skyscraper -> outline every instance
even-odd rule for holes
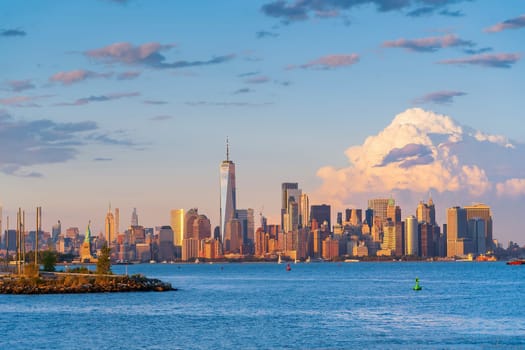
[[[416,212],[416,216],[419,223],[423,222],[428,223],[432,225],[436,225],[435,214],[435,207],[432,198],[429,198],[428,204],[421,201],[418,205]]]
[[[321,205],[312,205],[311,208],[310,216],[312,220],[315,219],[318,223],[320,227],[326,220],[328,226],[328,230],[331,231],[331,206],[329,205],[323,204]]]
[[[395,205],[395,201],[391,198],[387,207],[387,218],[391,219],[394,223],[400,222],[401,220],[401,211],[400,207]]]
[[[281,228],[284,228],[285,221],[284,217],[287,212],[288,204],[290,196],[289,190],[298,190],[298,183],[282,183],[281,190],[281,197],[282,201],[281,212]]]
[[[58,224],[53,225],[52,228],[52,240],[55,244],[58,241],[59,237],[61,234],[61,223],[59,219],[57,223]]]
[[[243,239],[244,242],[254,242],[254,230],[255,226],[254,219],[254,210],[250,208],[248,209],[236,209],[236,218],[240,221],[242,229]]]
[[[387,219],[387,208],[389,204],[390,200],[391,199],[372,199],[368,201],[368,208],[372,209],[374,217],[379,217],[383,221]]]
[[[175,246],[182,246],[182,242],[184,238],[184,226],[185,218],[184,209],[175,209],[171,211],[171,226],[174,234],[173,241]]]
[[[407,255],[411,255],[416,256],[418,255],[418,225],[416,217],[412,215],[406,218],[406,245],[405,250]]]
[[[114,213],[115,221],[115,232],[117,236],[120,232],[120,213],[119,208],[115,208],[115,215]]]
[[[236,196],[235,173],[235,165],[229,158],[229,143],[227,138],[226,159],[220,164],[220,218],[221,240],[224,244],[226,225],[230,220],[234,219],[236,208]]]
[[[475,219],[479,218],[485,221],[485,230],[484,234],[485,238],[485,248],[488,250],[493,248],[493,225],[491,213],[490,206],[483,204],[479,203],[464,207],[467,213],[467,220]]]
[[[111,243],[116,240],[115,223],[114,215],[112,214],[111,209],[111,205],[109,205],[108,211],[105,218],[105,238],[108,244],[108,246],[111,246]]]
[[[310,225],[310,209],[309,198],[307,194],[303,194],[301,195],[300,206],[300,211],[301,209],[300,218],[300,227],[309,227]]]
[[[464,208],[456,207],[447,209],[447,256],[452,257],[465,255],[469,252],[470,248],[468,236],[467,221],[467,213]]]
[[[131,226],[139,226],[138,221],[138,216],[136,208],[134,208],[132,213],[131,220]]]

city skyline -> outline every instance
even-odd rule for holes
[[[436,222],[444,224],[447,208],[481,202],[491,206],[495,220],[494,239],[524,243],[518,218],[525,208],[524,129],[521,122],[525,101],[520,97],[524,87],[523,43],[525,3],[512,0],[496,6],[492,1],[360,1],[251,1],[171,3],[138,0],[118,1],[103,0],[86,2],[5,1],[1,13],[0,46],[4,54],[0,60],[0,200],[4,216],[13,219],[20,206],[30,218],[41,205],[44,229],[61,220],[63,227],[84,227],[91,219],[93,232],[103,232],[108,201],[120,211],[121,230],[130,220],[133,208],[137,208],[140,223],[149,226],[170,224],[170,210],[198,208],[209,217],[213,227],[220,226],[220,195],[218,166],[224,158],[224,140],[229,136],[232,159],[236,165],[237,207],[262,211],[270,223],[281,223],[281,183],[298,182],[311,205],[331,204],[333,215],[347,208],[366,208],[367,199],[394,197],[403,210],[403,219],[416,213],[417,203],[431,195],[436,205]]]

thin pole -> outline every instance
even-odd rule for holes
[[[20,228],[21,226],[21,210],[20,207],[17,213],[17,218],[16,239],[16,256],[17,274],[20,274],[20,268],[21,248]]]
[[[22,213],[22,223],[21,227],[22,243],[22,273],[24,273],[25,267],[25,262],[26,258],[25,253],[26,255],[25,240],[25,209]]]
[[[9,262],[9,216],[7,216],[7,220],[6,235],[6,257]]]
[[[37,207],[36,218],[36,225],[35,244],[35,265],[38,266],[38,257],[39,239],[38,239],[41,223],[41,207]]]

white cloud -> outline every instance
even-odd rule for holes
[[[525,196],[525,178],[513,178],[501,183],[496,184],[496,191],[499,196],[512,197],[516,198],[517,197]]]
[[[334,203],[336,207],[355,205],[357,200],[361,204],[375,195],[386,196],[396,193],[421,198],[421,194],[433,193],[443,196],[462,198],[465,202],[456,204],[465,205],[473,201],[489,198],[497,193],[501,196],[510,195],[525,195],[525,180],[509,179],[525,177],[525,168],[520,160],[525,159],[525,150],[522,144],[513,144],[503,136],[486,134],[466,126],[461,126],[450,117],[415,108],[406,110],[395,117],[391,124],[374,136],[369,136],[362,145],[349,147],[345,152],[350,164],[346,167],[339,169],[329,166],[319,169],[316,175],[322,179],[323,184],[314,195],[318,200]]]

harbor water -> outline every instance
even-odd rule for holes
[[[291,263],[291,271],[285,271],[286,264],[266,263],[156,264],[119,265],[111,267],[115,273],[139,273],[171,283],[178,291],[168,292],[56,295],[0,295],[0,322],[4,334],[0,348],[5,349],[353,349],[525,349],[525,266],[507,266],[502,262],[485,263],[467,262],[398,262],[360,263]],[[413,291],[416,276],[423,290]]]

